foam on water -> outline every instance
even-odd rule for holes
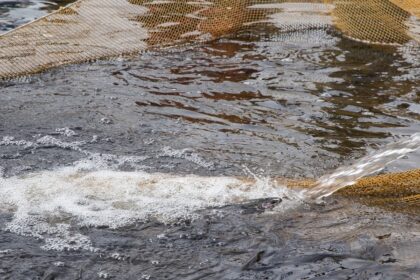
[[[84,152],[80,147],[87,143],[84,141],[80,141],[68,142],[62,141],[50,135],[40,136],[40,137],[34,141],[22,140],[17,140],[11,136],[4,136],[0,142],[0,146],[20,146],[26,148],[36,149],[40,147],[51,146],[60,148],[65,149],[76,150],[74,151]]]
[[[242,202],[247,200],[270,197],[284,197],[287,189],[276,186],[269,180],[248,180],[231,177],[176,176],[156,173],[152,174],[141,171],[133,172],[125,172],[109,169],[104,169],[103,158],[98,156],[77,162],[73,166],[21,176],[0,179],[0,209],[13,211],[13,219],[6,226],[6,230],[17,234],[39,238],[45,241],[44,249],[64,250],[79,249],[94,250],[88,238],[73,230],[71,226],[82,227],[108,227],[113,229],[152,219],[167,223],[196,217],[195,211],[204,208]]]
[[[37,149],[44,146],[50,146],[73,150],[85,155],[84,159],[77,161],[71,166],[37,172],[19,176],[5,177],[0,176],[0,211],[12,213],[13,219],[5,225],[5,229],[16,234],[38,238],[44,241],[43,248],[49,250],[96,250],[88,237],[81,234],[76,229],[80,227],[106,227],[114,229],[153,219],[166,223],[197,218],[197,210],[270,197],[288,197],[274,209],[283,211],[300,204],[304,199],[329,195],[343,187],[352,184],[360,178],[381,170],[389,163],[420,147],[420,133],[416,133],[409,138],[389,145],[377,152],[361,159],[352,166],[339,169],[335,172],[320,179],[316,188],[306,191],[293,191],[268,178],[261,178],[245,168],[246,178],[230,177],[207,177],[191,175],[173,175],[157,173],[149,173],[142,170],[141,164],[148,157],[140,156],[122,156],[93,153],[82,148],[86,141],[66,142],[50,136],[37,135],[34,141],[17,140],[12,137],[4,137],[0,145],[9,145],[20,146],[26,149]],[[209,168],[212,164],[189,150],[175,150],[167,146],[159,156],[178,157]],[[135,167],[132,172],[120,171],[121,167],[128,164]]]
[[[167,147],[164,147],[161,155],[159,156],[166,157],[180,158],[194,163],[202,167],[209,169],[213,168],[214,164],[213,162],[209,161],[207,161],[191,151],[191,150],[187,149],[177,150],[179,149],[174,149],[170,147],[166,146]]]

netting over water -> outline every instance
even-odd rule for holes
[[[239,32],[257,28],[262,32],[273,29],[280,35],[284,33],[317,29],[327,29],[350,38],[376,44],[387,44],[408,45],[418,47],[420,39],[420,26],[418,18],[420,13],[420,0],[297,0],[293,1],[277,0],[199,0],[195,1],[179,0],[167,1],[145,0],[80,0],[45,17],[0,36],[0,78],[10,78],[35,73],[56,66],[135,53],[152,48],[211,40]]]

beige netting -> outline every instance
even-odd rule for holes
[[[410,14],[406,11],[395,5],[389,1],[379,0],[353,0],[351,1],[336,1],[333,13],[335,19],[335,23],[337,27],[350,37],[368,42],[389,43],[407,43],[411,38],[407,24]]]
[[[360,199],[363,202],[368,204],[406,212],[412,212],[420,215],[420,169],[415,169],[405,172],[388,174],[364,178],[358,181],[355,185],[345,188],[337,193],[344,196]]]
[[[420,214],[420,169],[415,169],[397,173],[392,173],[381,175],[362,178],[352,185],[344,188],[335,193],[336,196],[342,196],[358,200],[363,203],[368,205],[377,206],[392,210],[411,213]],[[317,186],[317,180],[300,180],[282,179],[280,178],[275,181],[280,185],[285,185],[293,189],[310,188]]]
[[[0,39],[0,77],[10,77],[38,72],[54,66],[110,56],[114,56],[145,49],[146,45],[147,32],[140,24],[131,20],[135,15],[146,13],[146,9],[142,6],[129,4],[124,0],[82,0],[37,21],[22,27],[4,35]]]
[[[347,37],[372,43],[389,44],[403,44],[420,41],[418,20],[420,0],[297,0],[293,1],[281,0],[200,0],[193,1],[183,0],[162,1],[155,0],[80,0],[71,5],[32,23],[0,36],[0,78],[8,78],[35,73],[55,66],[134,53],[150,48],[208,40],[231,34],[241,29],[251,28],[256,25],[277,28],[279,32],[287,32],[305,29],[334,27]]]
[[[392,3],[414,15],[418,17],[420,17],[420,8],[419,1],[417,0],[391,0]]]

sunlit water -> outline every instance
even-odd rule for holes
[[[362,177],[383,170],[400,170],[419,167],[420,96],[419,53],[413,48],[370,46],[342,38],[325,26],[305,32],[278,33],[272,30],[251,30],[204,44],[145,53],[136,58],[105,61],[57,69],[34,77],[2,83],[0,90],[0,174],[0,202],[2,231],[0,240],[1,274],[16,275],[91,279],[111,277],[133,279],[277,279],[294,279],[322,277],[336,279],[342,276],[373,279],[406,279],[415,276],[419,270],[416,260],[419,227],[417,218],[352,203],[343,199],[327,198],[325,206],[314,204],[302,192],[290,190],[272,181],[276,177],[320,179],[315,196],[326,195]],[[27,5],[33,16],[26,17],[25,21],[41,15],[36,6]],[[15,256],[19,256],[26,261],[16,263]]]

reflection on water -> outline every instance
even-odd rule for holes
[[[270,30],[256,24],[219,39],[197,45],[147,52],[124,62],[112,61],[67,68],[32,78],[35,84],[45,84],[36,99],[52,105],[47,110],[63,111],[58,102],[44,92],[69,94],[67,111],[75,110],[90,120],[93,111],[106,118],[108,126],[99,129],[108,133],[104,138],[132,132],[138,138],[146,134],[155,141],[152,145],[173,146],[178,149],[193,149],[207,158],[223,164],[215,168],[218,174],[234,174],[220,167],[245,165],[261,167],[276,176],[299,177],[319,177],[377,147],[419,131],[419,52],[416,48],[369,45],[343,38],[326,25],[304,31],[279,32],[274,24]],[[17,96],[28,87],[31,92],[37,92],[37,87],[17,84],[4,90],[11,96]],[[101,96],[112,96],[114,99],[98,100],[89,96],[89,92],[95,92],[99,87]],[[123,143],[121,150],[145,149],[130,143]],[[58,123],[56,127],[72,126],[71,118]],[[16,115],[11,110],[7,118],[29,122]],[[129,128],[122,120],[131,120],[135,128]],[[49,117],[43,125],[49,128],[53,122]],[[42,112],[43,108],[34,106],[30,110]],[[52,120],[60,120],[63,115],[58,113]],[[5,122],[6,129],[14,129]],[[84,95],[73,95],[80,90]],[[73,121],[80,124],[81,117]],[[115,109],[125,105],[124,110]],[[29,125],[37,127],[39,123]]]
[[[255,33],[243,32],[231,38],[212,42],[197,48],[167,53],[153,53],[143,56],[144,63],[139,67],[128,67],[113,74],[126,86],[132,85],[145,91],[136,103],[145,112],[187,122],[197,130],[191,130],[192,136],[211,132],[223,139],[242,139],[234,144],[237,148],[255,143],[260,143],[281,142],[304,149],[308,145],[316,145],[329,152],[346,157],[356,156],[358,151],[364,152],[367,146],[386,143],[388,137],[402,133],[409,135],[418,130],[418,114],[415,110],[418,98],[419,78],[415,75],[416,67],[398,53],[398,49],[394,47],[380,47],[370,46],[335,37],[321,29],[298,34],[283,34],[278,41],[265,41]],[[399,113],[413,109],[405,118],[400,118]]]
[[[18,26],[26,23],[32,20],[36,19],[45,15],[61,6],[74,2],[74,0],[53,0],[49,1],[43,0],[20,0],[16,1],[10,0],[6,0],[4,1],[0,1],[0,33],[10,30]]]
[[[346,39],[336,33],[326,12],[328,6],[317,4],[303,4],[252,5],[259,1],[215,1],[210,9],[207,2],[171,1],[132,1],[131,3],[147,6],[147,12],[134,19],[144,24],[150,32],[149,43],[156,44],[166,38],[168,43],[180,41],[184,38],[197,39],[197,31],[217,36],[224,34],[223,38],[198,45],[146,53],[120,67],[116,62],[108,72],[106,67],[98,66],[96,72],[106,76],[110,70],[113,83],[109,90],[137,94],[130,108],[145,116],[146,122],[154,131],[177,135],[181,148],[194,148],[206,153],[210,157],[227,156],[226,160],[241,164],[246,154],[250,161],[260,158],[267,162],[281,175],[314,177],[337,165],[337,161],[361,156],[369,149],[374,148],[402,135],[410,135],[419,130],[419,52],[415,47],[375,46]],[[292,21],[299,14],[305,14],[298,22],[308,23],[311,28],[285,29],[284,21]],[[231,25],[223,25],[232,14],[242,14],[245,8],[244,18],[235,19]],[[245,24],[245,19],[257,21],[270,18],[269,25]],[[292,166],[294,171],[283,172],[286,166]],[[314,16],[307,11],[318,8]],[[281,8],[281,16],[274,14]],[[331,159],[336,160],[334,164],[327,163]],[[319,172],[306,172],[312,168]]]

